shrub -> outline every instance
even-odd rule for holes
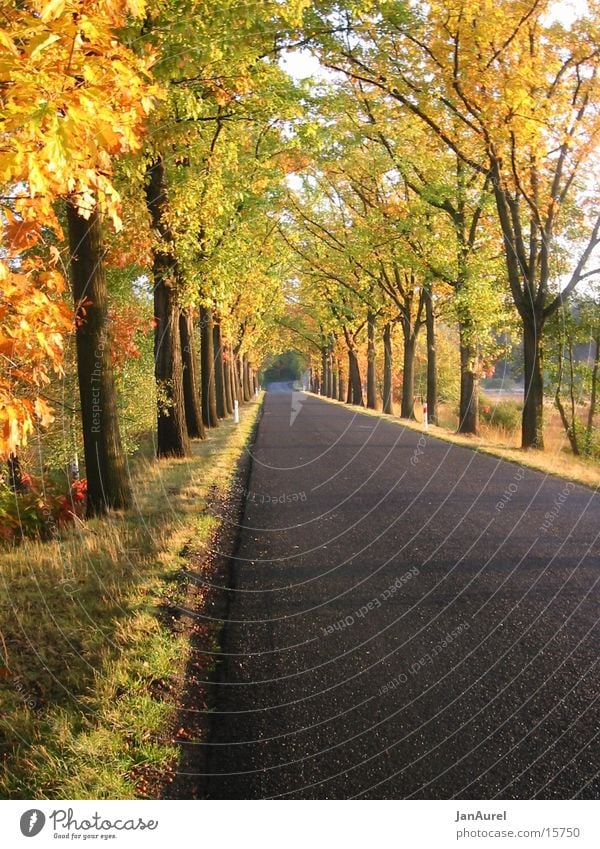
[[[480,400],[480,417],[481,421],[491,426],[503,427],[507,432],[515,432],[521,425],[521,419],[523,406],[521,402],[510,400],[506,400],[497,402],[490,399],[488,397],[482,396]]]
[[[24,474],[22,478],[24,486],[22,491],[15,492],[5,481],[0,479],[0,542],[11,543],[19,542],[26,538],[46,540],[53,538],[60,528],[74,521],[75,517],[81,517],[85,511],[87,484],[86,480],[77,480],[73,482],[68,493],[52,491],[39,480]]]

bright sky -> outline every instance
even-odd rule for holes
[[[301,80],[310,77],[323,78],[323,74],[324,70],[319,61],[309,50],[305,49],[288,51],[281,57],[280,62],[281,67],[295,80]]]

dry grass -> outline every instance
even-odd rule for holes
[[[188,653],[186,638],[174,635],[156,614],[160,600],[177,592],[173,585],[184,561],[180,553],[190,539],[197,550],[213,531],[217,520],[207,511],[207,498],[227,493],[237,464],[258,415],[259,401],[243,408],[240,427],[228,421],[210,433],[208,441],[195,444],[193,457],[185,460],[139,461],[132,470],[137,505],[130,512],[87,523],[50,543],[29,542],[0,554],[0,574],[4,590],[0,611],[0,648],[4,657],[0,693],[0,794],[5,798],[133,798],[137,795],[136,768],[166,769],[177,755],[168,732],[175,706],[153,697],[149,684],[157,679],[173,680],[182,675]]]
[[[481,435],[476,437],[460,435],[456,431],[458,419],[455,413],[442,405],[439,414],[440,426],[429,426],[429,434],[445,441],[457,444],[513,462],[573,481],[595,489],[600,486],[600,465],[597,461],[575,457],[571,452],[557,412],[549,401],[546,405],[545,451],[520,449],[520,434],[497,426],[482,426]],[[400,426],[422,432],[422,422],[403,419],[376,411],[363,408],[352,407],[353,411],[361,414],[380,417]],[[344,403],[332,399],[321,398],[329,403],[338,404]]]

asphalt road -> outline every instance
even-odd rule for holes
[[[348,408],[281,388],[268,392],[255,446],[224,646],[225,658],[209,761],[209,797],[225,799],[268,798],[596,798],[600,797],[599,550],[598,541],[600,496],[585,488],[425,436]]]

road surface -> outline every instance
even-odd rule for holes
[[[210,751],[208,793],[210,798],[387,798],[597,798],[600,794],[599,554],[598,541],[600,496],[585,488],[436,439],[340,405],[278,387],[267,395],[253,455],[244,520],[234,567],[235,581],[223,649],[226,654]]]

